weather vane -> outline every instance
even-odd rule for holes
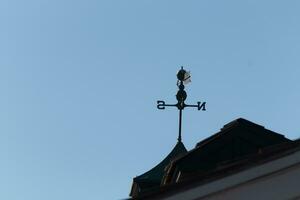
[[[197,102],[197,105],[191,105],[185,104],[185,101],[187,97],[187,94],[185,90],[184,91],[185,86],[183,85],[189,84],[187,83],[191,82],[191,77],[190,72],[188,72],[181,67],[177,74],[178,82],[177,80],[177,85],[179,89],[176,95],[176,98],[178,102],[175,104],[167,104],[163,101],[161,100],[157,101],[157,108],[160,109],[165,109],[165,107],[177,107],[179,111],[179,129],[178,142],[181,142],[181,138],[182,118],[182,110],[186,107],[197,107],[199,111],[200,110],[204,111],[207,109],[205,108],[206,102]]]

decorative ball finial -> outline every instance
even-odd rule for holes
[[[187,93],[183,90],[179,90],[176,95],[176,98],[179,103],[178,104],[178,105],[182,105],[180,104],[182,103],[186,100],[187,96]]]
[[[177,76],[178,80],[180,81],[184,81],[185,79],[186,70],[182,69],[184,68],[182,66],[181,69],[178,71]]]

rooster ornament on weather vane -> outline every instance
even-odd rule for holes
[[[200,110],[205,111],[206,109],[206,102],[197,102],[197,105],[191,105],[185,104],[185,101],[187,97],[187,94],[185,90],[184,91],[185,86],[183,85],[189,84],[187,83],[191,82],[191,78],[190,73],[183,69],[183,67],[180,67],[182,68],[178,71],[177,76],[178,82],[177,80],[177,85],[179,89],[176,95],[176,98],[178,102],[175,104],[167,104],[163,101],[161,100],[157,101],[157,108],[162,110],[166,108],[164,107],[177,107],[179,111],[179,129],[178,142],[181,142],[181,136],[182,118],[182,110],[186,107],[197,107],[199,111]]]

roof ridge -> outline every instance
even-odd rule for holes
[[[224,130],[228,129],[236,125],[242,124],[245,125],[250,126],[254,126],[258,128],[262,128],[264,129],[265,127],[251,121],[247,120],[243,118],[238,118],[224,125],[222,129],[221,127],[221,131]]]

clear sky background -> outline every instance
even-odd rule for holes
[[[176,143],[178,131],[178,110],[171,108],[163,111],[156,109],[156,100],[164,100],[169,103],[175,103],[177,69],[182,65],[192,73],[192,83],[187,86],[188,97],[187,102],[207,101],[207,111],[203,112],[192,109],[184,110],[183,141],[188,149],[193,148],[197,142],[215,133],[225,124],[237,118],[242,117],[294,139],[300,137],[300,55],[300,1],[296,0],[218,0],[165,1],[143,0],[128,1],[74,0],[1,0],[0,5],[0,191],[0,200],[93,200],[120,199],[128,197],[133,177],[150,169],[165,157]]]

